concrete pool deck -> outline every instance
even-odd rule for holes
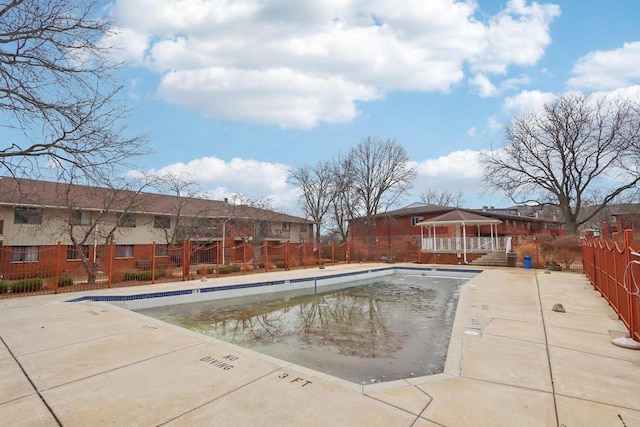
[[[609,341],[626,333],[626,328],[582,274],[538,270],[487,268],[463,287],[444,374],[361,386],[267,357],[100,302],[64,302],[85,295],[122,295],[285,278],[308,277],[372,268],[366,265],[341,265],[319,270],[301,270],[175,283],[0,300],[0,424],[14,426],[176,425],[181,426],[483,426],[640,426],[640,352],[616,347]],[[556,302],[562,304],[566,313],[551,311]]]

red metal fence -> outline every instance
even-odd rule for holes
[[[640,278],[640,254],[633,247],[633,230],[625,230],[622,243],[617,240],[619,236],[615,233],[612,241],[598,238],[587,238],[582,240],[582,247],[584,270],[593,285],[609,303],[629,329],[631,338],[640,342],[640,289],[636,278]]]
[[[127,246],[109,245],[84,246],[80,251],[68,245],[21,247],[0,247],[0,298],[25,295],[67,292],[81,290],[120,287],[171,281],[188,280],[205,277],[216,277],[227,274],[243,274],[314,267],[334,264],[367,261],[389,262],[396,261],[418,261],[419,249],[415,244],[404,243],[387,248],[377,242],[370,244],[332,244],[315,247],[312,243],[295,244],[291,243],[254,245],[246,243],[226,248],[223,254],[220,242],[201,244],[186,242],[177,246],[156,244]]]

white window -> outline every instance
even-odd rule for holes
[[[424,219],[424,217],[411,217],[411,224],[412,226],[416,226],[416,224]]]
[[[70,220],[72,225],[90,225],[91,223],[91,212],[88,211],[74,210],[71,214]]]
[[[169,216],[165,215],[155,215],[154,218],[154,228],[169,229],[171,228],[171,220]]]
[[[39,257],[39,246],[14,246],[11,250],[11,262],[37,262]]]
[[[118,258],[133,258],[133,245],[116,245],[115,252],[115,257]]]
[[[136,218],[135,214],[131,213],[120,213],[122,214],[118,214],[118,222],[117,222],[119,227],[136,227]]]
[[[14,223],[19,224],[42,224],[42,208],[20,207],[16,207],[14,214]]]
[[[84,254],[85,258],[89,258],[89,245],[82,245],[81,247],[77,247],[74,245],[67,245],[67,260],[78,260],[82,259],[82,254]]]
[[[168,245],[162,244],[156,244],[155,249],[155,256],[158,257],[167,257],[168,255]]]

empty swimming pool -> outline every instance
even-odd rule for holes
[[[395,273],[387,276],[357,281],[340,285],[341,289],[329,292],[312,288],[292,293],[282,293],[223,300],[215,300],[137,310],[143,314],[284,360],[357,383],[381,382],[440,373],[443,371],[460,288],[470,277],[445,277]]]

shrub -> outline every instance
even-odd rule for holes
[[[540,260],[537,259],[538,251],[538,243],[531,241],[524,241],[518,245],[513,248],[517,255],[517,259],[520,264],[523,264],[525,255],[529,255],[532,260],[532,266],[535,268],[540,268],[541,266]]]
[[[282,260],[278,261],[274,261],[276,262],[274,263],[276,268],[286,268],[287,264],[286,265],[286,261]]]
[[[61,287],[69,286],[74,284],[74,281],[72,277],[66,276],[60,276],[58,280],[58,286]]]
[[[229,265],[225,265],[219,266],[218,270],[219,274],[228,274],[236,272],[238,272],[241,270],[241,266],[236,264],[231,264]]]
[[[0,282],[0,294],[9,293],[9,292],[14,293],[31,292],[41,290],[45,284],[41,278],[31,278],[29,279],[24,279],[11,282]]]
[[[152,281],[152,270],[143,270],[141,271],[136,271],[124,272],[122,280],[125,281]],[[155,279],[167,276],[166,275],[166,269],[155,269]]]
[[[545,258],[549,260],[549,263],[556,263],[560,265],[565,269],[569,269],[573,263],[581,259],[582,251],[580,237],[573,235],[559,237],[546,243],[544,248]]]

